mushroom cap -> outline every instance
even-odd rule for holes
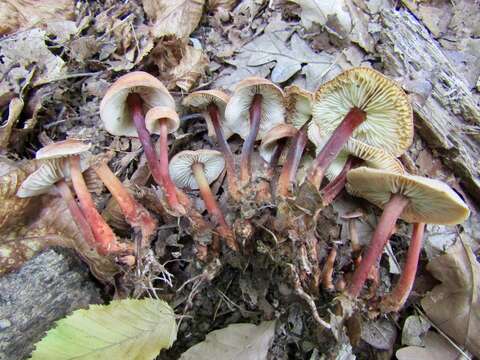
[[[438,180],[406,174],[396,174],[388,171],[361,167],[350,171],[347,175],[347,189],[350,194],[363,198],[382,208],[390,199],[393,194],[400,194],[408,198],[409,202],[400,217],[409,223],[428,223],[450,225],[462,223],[468,217],[470,212],[468,207],[460,197],[446,184]]]
[[[91,144],[87,144],[82,141],[73,139],[68,139],[61,141],[57,142],[47,145],[40,149],[36,153],[36,159],[40,159],[44,160],[47,159],[52,159],[71,156],[72,155],[78,155],[87,152],[91,148]]]
[[[39,168],[28,176],[22,183],[18,189],[16,195],[21,198],[32,197],[47,193],[53,187],[55,183],[63,179],[69,178],[71,175],[70,169],[67,158],[64,157],[60,158],[51,158],[43,161]],[[89,166],[89,161],[85,157],[81,159],[80,166],[83,173]]]
[[[259,154],[265,161],[269,162],[274,152],[277,145],[280,140],[290,138],[294,136],[298,131],[293,125],[287,124],[279,124],[267,132],[262,139],[259,149]]]
[[[313,93],[312,93],[301,88],[296,85],[291,85],[285,88],[286,100],[285,99],[286,117],[286,121],[291,124],[297,128],[301,128],[304,124],[310,120],[312,116],[312,107]]]
[[[107,91],[100,104],[100,116],[104,124],[106,131],[114,135],[123,136],[138,137],[129,108],[126,101],[129,94],[134,93],[138,94],[143,100],[143,110],[145,114],[150,109],[157,106],[164,106],[175,110],[175,101],[161,81],[146,72],[136,71],[122,76],[113,83]]]
[[[218,107],[219,113],[219,119],[221,123],[225,139],[227,139],[233,135],[233,132],[225,124],[225,109],[227,104],[230,99],[229,95],[222,91],[213,89],[214,90],[205,90],[193,92],[185,98],[182,102],[184,106],[200,110],[207,124],[208,136],[216,138],[216,136],[209,112],[208,113],[207,108],[210,104],[214,104]]]
[[[285,111],[284,104],[284,93],[280,88],[270,81],[266,79],[255,77],[249,77],[239,82],[236,87],[226,107],[225,114],[225,123],[227,127],[231,129],[233,133],[237,134],[244,139],[247,137],[250,131],[249,111],[254,96],[258,94],[262,95],[260,128],[257,136],[257,140],[262,138],[266,132],[275,126],[284,122]]]
[[[366,120],[357,127],[353,133],[352,137],[365,143],[385,150],[396,156],[400,156],[411,145],[413,138],[413,114],[411,106],[405,93],[396,83],[371,68],[355,68],[346,71],[320,87],[315,93],[312,108],[313,121],[318,124],[322,132],[322,137],[328,137],[338,126],[350,110],[355,106],[366,113]]]
[[[202,149],[200,150],[192,151],[188,150],[177,153],[171,160],[169,164],[169,169],[170,175],[175,184],[181,188],[189,188],[195,190],[199,188],[192,170],[192,164],[199,163],[203,164],[205,176],[209,184],[216,180],[222,172],[225,166],[225,162],[222,153],[216,150]]]
[[[167,120],[167,133],[171,133],[176,131],[179,127],[180,123],[180,120],[176,111],[171,108],[162,106],[157,106],[152,108],[146,113],[145,117],[145,121],[146,127],[150,133],[160,134],[159,120],[163,119]]]

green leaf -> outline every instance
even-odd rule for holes
[[[165,301],[150,299],[137,300],[132,299],[113,301],[108,305],[93,305],[87,310],[77,310],[71,315],[57,322],[57,326],[49,331],[46,336],[36,345],[36,349],[32,354],[31,360],[44,360],[93,359],[97,360],[116,359],[149,360],[154,359],[159,353],[161,349],[170,347],[176,339],[177,331],[174,311]]]

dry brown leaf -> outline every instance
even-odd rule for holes
[[[21,112],[22,112],[24,103],[20,98],[13,98],[10,102],[8,109],[8,116],[5,124],[0,126],[0,153],[5,152],[7,148],[12,130],[16,123]]]
[[[152,24],[152,33],[156,38],[168,35],[175,35],[177,38],[184,39],[188,37],[198,25],[202,15],[205,0],[143,0],[143,6],[146,13]]]
[[[398,360],[429,360],[433,359],[438,360],[466,360],[466,358],[460,355],[458,351],[442,336],[432,331],[429,331],[424,338],[425,347],[415,346],[410,346],[399,349],[395,354]]]
[[[198,49],[191,46],[186,46],[181,61],[172,71],[173,81],[176,86],[185,91],[189,91],[203,77],[208,66],[208,58],[201,49]]]
[[[0,35],[11,33],[23,29],[45,24],[52,20],[57,21],[63,19],[74,19],[75,2],[71,0],[5,0],[0,3]]]
[[[480,300],[479,296],[480,288],[480,265],[469,246],[458,242],[444,254],[435,258],[428,264],[427,268],[442,284],[438,285],[422,299],[422,306],[431,321],[460,345],[465,347],[476,356],[480,356]]]
[[[212,11],[216,11],[220,8],[222,8],[226,10],[232,10],[236,4],[238,0],[208,0],[208,5],[207,3],[208,10]]]

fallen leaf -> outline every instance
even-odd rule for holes
[[[461,355],[445,338],[433,331],[429,331],[424,338],[425,347],[415,346],[410,346],[399,349],[395,354],[398,360],[429,360],[433,359],[438,360],[467,360],[467,358]]]
[[[362,322],[361,339],[369,344],[374,347],[381,350],[390,350],[395,342],[396,337],[397,333],[395,325],[387,319],[381,319],[376,321],[366,321]]]
[[[13,98],[10,102],[8,109],[8,116],[5,124],[0,126],[0,153],[5,152],[7,148],[12,130],[16,123],[19,117],[21,112],[22,112],[24,103],[20,98]]]
[[[275,332],[275,321],[261,322],[258,326],[251,324],[232,324],[225,328],[208,333],[204,341],[192,347],[182,354],[180,360],[188,360],[192,359],[199,360],[225,359],[246,360],[263,360],[267,359],[267,353],[272,343]]]
[[[180,39],[184,39],[188,37],[198,25],[203,12],[204,0],[144,0],[142,1],[145,12],[152,23],[152,34],[156,37],[161,37],[167,35],[174,35]]]
[[[460,345],[465,347],[476,356],[480,356],[480,300],[479,296],[480,286],[480,266],[469,246],[458,242],[444,254],[433,259],[427,266],[427,270],[442,283],[438,285],[422,299],[421,304],[429,319]]]
[[[74,19],[75,2],[72,0],[44,0],[40,1],[32,0],[7,0],[0,3],[0,35],[4,35],[10,33],[23,29],[46,24],[53,20],[66,19]]]
[[[173,310],[165,301],[147,298],[140,300],[135,299],[115,300],[108,305],[92,305],[86,310],[82,309],[74,311],[72,315],[58,321],[55,328],[48,331],[46,336],[38,343],[32,354],[31,360],[53,359],[62,360],[75,359],[119,359],[126,358],[140,360],[150,360],[156,358],[162,349],[171,347],[177,336],[177,327]]]
[[[198,49],[191,46],[186,46],[183,53],[183,56],[179,64],[174,68],[172,70],[173,83],[181,89],[188,92],[203,77],[208,66],[208,58],[201,49]]]
[[[430,329],[430,323],[421,316],[415,315],[410,315],[405,321],[402,331],[402,345],[420,346],[424,345],[423,337],[426,332]]]
[[[236,4],[238,0],[209,0],[208,3],[208,9],[212,11],[216,11],[220,8],[222,8],[226,10],[232,10]]]

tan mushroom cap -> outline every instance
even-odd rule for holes
[[[405,93],[396,83],[371,68],[354,68],[346,71],[320,87],[315,94],[312,109],[312,117],[322,131],[322,137],[328,137],[338,126],[343,119],[352,108],[356,107],[366,112],[366,119],[353,133],[353,138],[375,147],[384,149],[395,156],[400,156],[411,145],[413,137],[413,114],[411,106]]]
[[[291,124],[297,128],[301,128],[304,124],[310,120],[312,116],[312,107],[313,93],[312,93],[301,88],[296,85],[291,85],[285,88],[286,100],[285,99],[286,115],[286,119],[287,123]]]
[[[159,120],[163,119],[167,120],[167,125],[168,133],[173,133],[178,129],[180,124],[180,120],[176,111],[168,107],[157,106],[152,108],[146,113],[145,118],[145,122],[146,126],[150,133],[160,134]]]
[[[66,174],[68,171],[68,177],[70,174],[64,158],[55,158],[53,159],[45,160],[43,164],[35,171],[28,176],[22,183],[17,191],[17,196],[21,198],[32,197],[47,193],[53,187],[55,183],[62,179],[67,177]]]
[[[273,128],[268,131],[262,139],[259,149],[259,154],[265,161],[269,162],[272,156],[279,141],[283,139],[287,139],[292,137],[296,134],[298,130],[293,125],[287,124],[279,124]]]
[[[446,184],[438,180],[406,174],[396,174],[382,170],[361,167],[350,171],[347,175],[347,189],[350,194],[363,198],[382,208],[390,199],[393,194],[400,194],[408,198],[409,203],[400,217],[409,223],[428,223],[450,225],[462,223],[468,217],[470,212],[468,207],[458,195]]]
[[[281,123],[284,123],[285,112],[284,103],[284,93],[280,88],[270,81],[266,79],[255,77],[249,77],[239,82],[236,87],[226,107],[225,114],[225,123],[227,127],[244,139],[247,137],[250,131],[249,112],[253,97],[257,94],[263,95],[262,102],[262,117],[258,134],[257,140],[261,139],[268,130]]]
[[[41,159],[43,160],[48,159],[52,159],[71,156],[72,155],[78,155],[86,152],[91,149],[91,144],[87,144],[82,141],[74,139],[69,139],[49,144],[40,149],[36,153],[36,159]]]
[[[205,176],[209,184],[216,180],[222,172],[225,166],[225,162],[222,153],[216,150],[202,149],[201,150],[193,151],[188,150],[180,152],[173,157],[170,162],[169,167],[170,176],[177,186],[181,188],[189,188],[195,190],[199,188],[194,176],[192,169],[192,164],[199,163],[203,164]]]
[[[123,136],[138,137],[138,135],[131,116],[131,112],[126,103],[127,98],[130,93],[136,93],[143,99],[143,110],[145,115],[152,107],[162,106],[175,109],[175,101],[161,81],[146,72],[136,71],[122,76],[113,83],[106,93],[100,104],[100,116],[104,124],[106,131],[114,135]]]
[[[202,112],[202,114],[207,124],[208,136],[212,137],[216,137],[215,131],[211,119],[209,112],[207,111],[207,107],[211,104],[215,104],[219,110],[219,118],[223,131],[226,140],[234,134],[225,124],[225,112],[226,106],[231,97],[224,92],[219,90],[214,89],[212,90],[205,90],[193,92],[185,98],[182,103],[186,107],[196,109]]]

